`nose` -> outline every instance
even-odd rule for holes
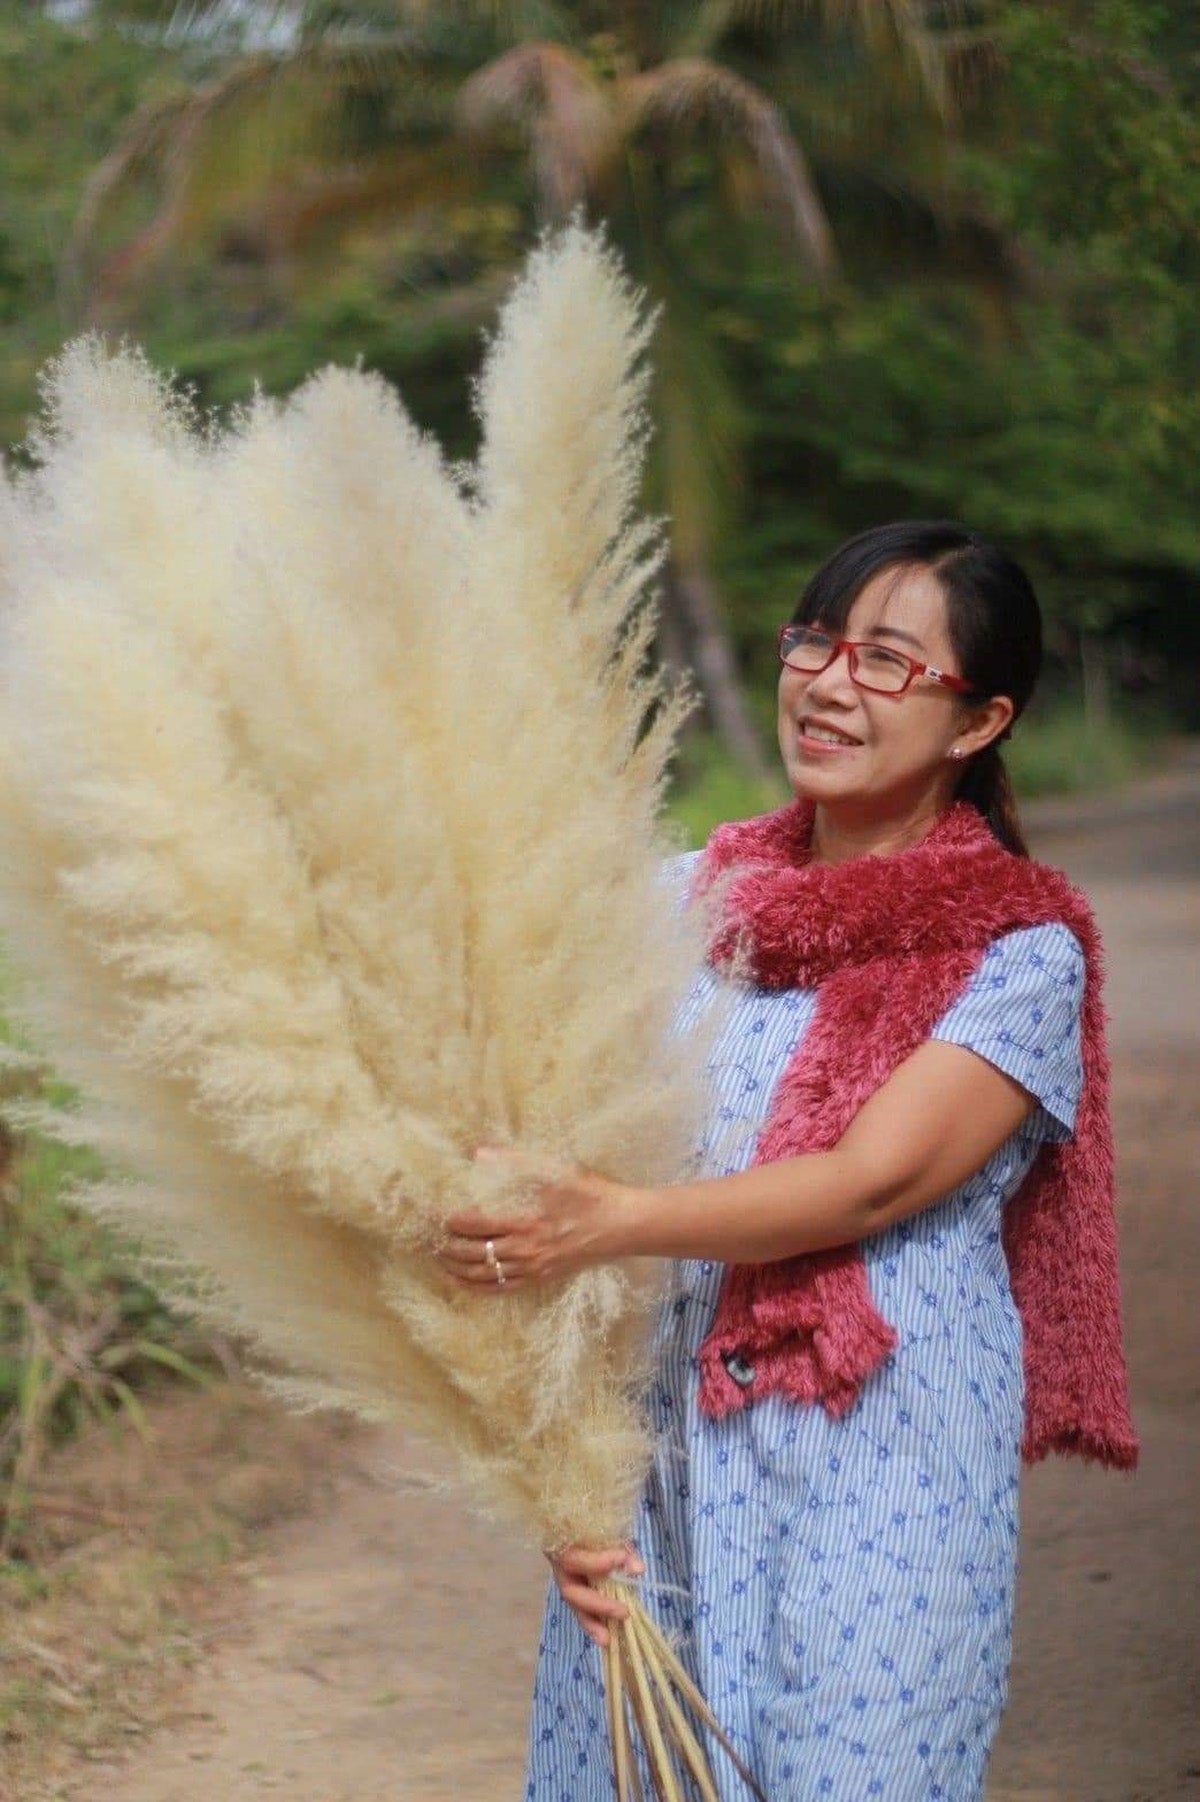
[[[808,678],[807,695],[820,701],[827,698],[845,704],[853,704],[855,699],[855,688],[851,679],[849,665],[850,651],[844,646],[826,667]]]

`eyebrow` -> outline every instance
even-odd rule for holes
[[[879,624],[869,630],[869,636],[872,641],[881,637],[897,639],[913,646],[919,650],[923,651],[927,648],[919,638],[900,629],[891,627],[884,624]]]

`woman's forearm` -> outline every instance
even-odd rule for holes
[[[767,1262],[861,1240],[940,1201],[980,1169],[1031,1112],[1034,1099],[1013,1079],[959,1046],[930,1042],[917,1051],[862,1108],[833,1149],[756,1166],[736,1176],[629,1192],[620,1231],[629,1241],[624,1254],[739,1262]]]
[[[542,1280],[594,1264],[638,1256],[743,1263],[769,1262],[862,1240],[942,1200],[981,1168],[1029,1114],[1035,1101],[1017,1082],[960,1046],[931,1042],[920,1048],[861,1108],[833,1149],[756,1166],[735,1176],[642,1189],[587,1171],[532,1177],[539,1205],[521,1215],[467,1211],[449,1219],[451,1241],[437,1253],[456,1277],[470,1285],[494,1281],[485,1246],[490,1239],[514,1286],[524,1280]],[[492,1147],[476,1154],[511,1162],[515,1154]]]
[[[902,1198],[873,1195],[857,1173],[856,1160],[838,1149],[765,1164],[733,1176],[630,1191],[622,1236],[627,1241],[622,1254],[677,1259],[709,1259],[730,1263],[768,1262],[859,1240],[877,1232],[906,1210]]]

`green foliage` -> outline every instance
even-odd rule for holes
[[[167,1312],[151,1288],[133,1275],[130,1250],[98,1222],[69,1204],[72,1185],[101,1174],[94,1155],[31,1132],[18,1138],[0,1124],[0,1556],[20,1550],[25,1524],[36,1510],[36,1479],[46,1451],[88,1418],[122,1409],[139,1420],[138,1391],[163,1372],[196,1380],[203,1378],[192,1334]],[[28,1066],[4,1074],[4,1100],[70,1108],[72,1094],[59,1081]],[[11,1043],[11,1035],[0,1020],[0,1042]]]
[[[781,772],[777,781],[757,782],[735,764],[712,737],[694,737],[682,749],[668,802],[667,816],[688,849],[702,845],[713,828],[723,821],[745,818],[785,804],[789,797]]]
[[[805,6],[688,9],[664,5],[500,8],[342,0],[308,12],[312,30],[348,19],[407,34],[405,56],[380,52],[335,84],[339,124],[323,141],[328,174],[344,171],[344,157],[396,157],[391,208],[329,207],[293,253],[274,250],[287,193],[154,265],[105,315],[217,404],[243,399],[256,379],[283,390],[321,360],[362,358],[400,384],[415,413],[461,456],[474,447],[460,397],[496,301],[538,223],[522,129],[469,156],[469,171],[448,169],[453,97],[467,76],[523,36],[565,45],[601,86],[631,66],[701,51],[778,103],[807,156],[842,257],[839,278],[821,288],[803,280],[753,206],[754,170],[729,142],[692,128],[634,139],[604,207],[618,243],[668,306],[659,344],[662,428],[649,500],[718,565],[737,654],[757,711],[768,718],[770,633],[817,562],[844,535],[889,515],[956,515],[1000,536],[1029,565],[1047,607],[1055,663],[1073,669],[1081,632],[1103,634],[1140,686],[1155,685],[1185,721],[1200,725],[1200,349],[1194,298],[1200,273],[1200,22],[1179,0],[978,0],[955,10],[959,103],[943,116],[914,72],[912,47],[864,44]],[[144,26],[173,9],[143,0],[140,32],[70,31],[27,13],[0,26],[0,146],[11,200],[0,227],[0,309],[11,354],[0,370],[0,437],[17,440],[31,404],[33,370],[76,323],[55,298],[58,261],[84,178],[139,105],[224,69],[229,40],[157,48]],[[313,173],[293,158],[286,166],[300,187]]]
[[[1036,702],[1006,749],[1006,758],[1019,799],[1110,789],[1151,767],[1162,736],[1162,721],[1153,714],[1126,707],[1111,708],[1101,717],[1089,712],[1078,698],[1066,696],[1039,707]]]
[[[1139,338],[1088,338],[1046,308],[1037,319],[1023,308],[1023,336],[996,345],[978,341],[973,303],[964,297],[908,290],[789,307],[789,324],[763,334],[749,379],[760,394],[752,507],[743,554],[759,563],[765,547],[759,533],[778,535],[790,528],[798,574],[832,536],[887,513],[958,516],[1018,547],[1037,575],[1053,618],[1100,629],[1146,601],[1127,580],[1132,569],[1200,568],[1200,474],[1192,450],[1192,404],[1167,395],[1157,404],[1174,324],[1145,319]],[[788,520],[782,497],[798,484],[805,503]],[[763,301],[779,312],[777,295]]]
[[[1154,682],[1182,719],[1200,725],[1196,659],[1200,525],[1200,342],[1194,301],[1200,269],[1200,127],[1191,97],[1200,67],[1200,23],[1180,6],[1037,4],[1000,0],[976,11],[1004,65],[963,119],[955,160],[981,211],[1008,235],[1028,269],[1022,292],[1004,299],[985,285],[948,282],[932,265],[899,280],[855,238],[852,278],[830,295],[799,295],[763,268],[714,277],[712,303],[753,422],[742,527],[724,544],[724,574],[747,655],[763,643],[814,566],[843,535],[891,515],[957,516],[1003,539],[1031,569],[1048,614],[1053,660],[1070,669],[1081,633],[1102,633]]]
[[[85,178],[106,152],[140,100],[157,87],[171,59],[132,39],[105,32],[77,34],[44,20],[33,7],[0,16],[0,165],[3,169],[3,206],[0,210],[0,326],[6,354],[0,366],[0,444],[21,436],[32,399],[35,369],[73,328],[73,316],[60,291],[60,261]]]

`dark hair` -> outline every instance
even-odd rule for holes
[[[946,599],[949,636],[962,674],[984,700],[1001,694],[1013,700],[1016,718],[1024,711],[1036,684],[1042,662],[1042,624],[1039,604],[1027,575],[1012,557],[976,532],[950,521],[900,521],[863,531],[843,545],[813,576],[793,613],[792,623],[820,624],[841,631],[856,600],[871,579],[887,569],[924,568],[935,572]],[[1029,856],[998,740],[967,763],[954,796],[976,806],[999,841],[1019,856]]]

